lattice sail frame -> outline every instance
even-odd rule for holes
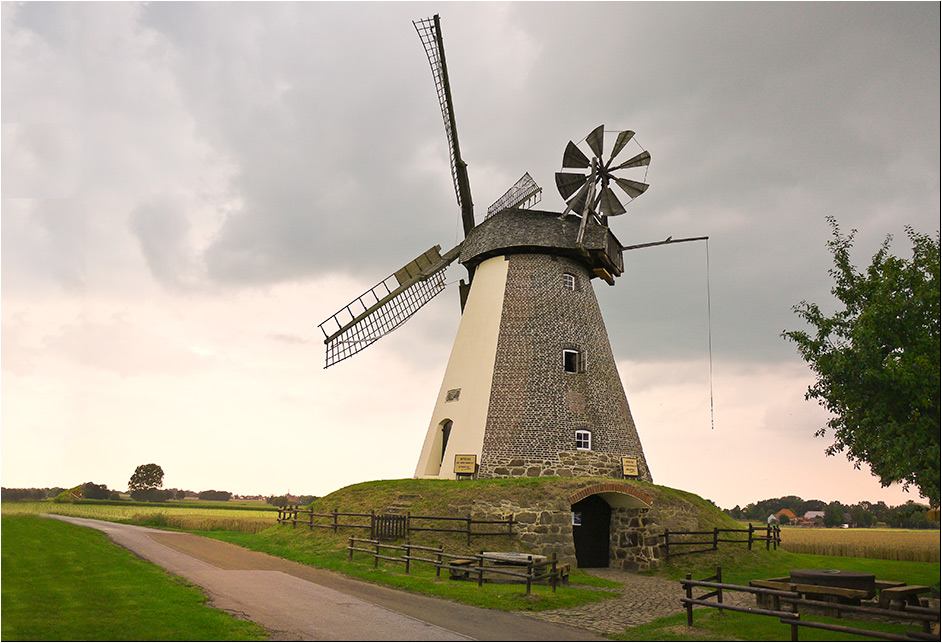
[[[461,156],[450,86],[445,58],[439,18],[437,14],[431,18],[412,21],[428,58],[441,110],[448,142],[452,175],[457,202],[461,210],[465,237],[474,226],[473,205],[471,197],[467,168]]]
[[[505,209],[514,208],[528,209],[540,202],[542,190],[529,174],[525,173],[511,188],[506,191],[504,195],[489,207],[485,218],[488,218]]]
[[[435,246],[364,293],[319,325],[325,337],[326,351],[325,369],[358,353],[405,322],[428,302],[445,289],[444,273],[448,266],[457,256],[460,246],[450,251],[443,257],[439,254],[440,246]]]

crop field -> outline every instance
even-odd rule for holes
[[[782,547],[789,552],[835,556],[871,558],[888,560],[922,562],[940,562],[940,530],[881,529],[877,528],[855,529],[782,527]]]
[[[204,531],[222,530],[249,533],[258,533],[276,524],[277,513],[273,511],[204,507],[190,507],[171,504],[156,504],[152,506],[105,504],[34,502],[7,502],[2,504],[2,515],[16,515],[48,513],[119,522],[129,522],[157,527]]]

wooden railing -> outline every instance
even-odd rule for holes
[[[798,641],[799,627],[807,627],[894,641],[916,641],[939,640],[938,635],[931,634],[932,623],[939,624],[940,614],[939,609],[916,608],[910,607],[905,610],[892,610],[868,606],[851,605],[828,601],[822,601],[802,598],[800,593],[759,587],[749,587],[722,583],[722,569],[717,567],[715,576],[699,581],[691,579],[691,574],[687,574],[685,580],[679,581],[686,595],[680,600],[687,613],[687,626],[693,626],[693,606],[706,607],[767,616],[779,618],[780,622],[791,627],[791,641]],[[908,631],[903,635],[802,619],[798,609],[802,606],[823,610],[839,619],[847,615],[868,616],[902,623],[921,622],[923,632]],[[749,593],[767,598],[772,607],[768,609],[735,605],[723,602],[723,590],[728,591]],[[694,588],[705,588],[714,590],[700,596],[693,596]]]
[[[755,527],[750,523],[747,529],[725,529],[715,528],[711,531],[672,531],[665,528],[663,536],[664,557],[668,559],[672,557],[717,550],[719,543],[734,543],[747,544],[748,549],[752,550],[754,542],[765,542],[766,549],[777,549],[781,542],[781,531],[779,525],[768,525],[764,527]],[[672,551],[672,548],[699,546],[705,546],[701,549]],[[721,537],[722,534],[747,534],[746,538],[735,538]],[[685,536],[706,537],[699,540],[680,539]]]
[[[353,561],[354,552],[366,553],[373,557],[373,567],[377,568],[380,560],[405,564],[406,575],[410,572],[411,563],[415,561],[429,563],[436,567],[436,577],[440,577],[441,569],[447,569],[454,576],[476,576],[478,587],[482,587],[486,575],[499,575],[519,579],[526,584],[525,594],[530,596],[532,583],[547,580],[555,593],[558,584],[569,575],[569,565],[559,563],[555,552],[548,558],[529,556],[525,564],[508,566],[505,558],[486,554],[482,552],[478,554],[451,554],[444,552],[442,547],[430,547],[407,544],[401,545],[384,544],[377,540],[358,538],[351,536],[348,544],[349,562]],[[382,553],[385,551],[403,552],[397,556]],[[425,553],[425,556],[416,556],[414,552]],[[369,549],[360,545],[369,545]],[[429,553],[435,557],[428,557]]]
[[[470,514],[466,517],[442,516],[429,516],[406,514],[378,514],[374,511],[367,513],[354,513],[335,511],[328,513],[317,513],[310,509],[301,509],[296,506],[289,506],[278,510],[278,520],[279,524],[304,525],[310,529],[319,528],[331,529],[336,533],[342,528],[369,530],[370,540],[381,540],[385,541],[409,538],[412,533],[421,532],[457,533],[466,535],[469,547],[473,536],[515,536],[513,528],[516,522],[511,514],[508,518],[497,520],[473,519]],[[474,528],[485,525],[498,525],[500,530],[479,531]],[[437,522],[456,523],[456,527],[447,527],[433,524]],[[370,519],[357,522],[347,520],[352,519]]]

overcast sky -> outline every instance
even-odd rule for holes
[[[940,226],[940,4],[439,3],[2,3],[2,481],[4,487],[72,486],[89,480],[123,490],[137,464],[160,463],[168,487],[268,494],[324,494],[355,481],[412,476],[460,316],[456,288],[450,288],[400,329],[350,360],[325,370],[320,321],[434,244],[450,248],[461,236],[444,132],[427,59],[411,22],[440,12],[460,138],[478,216],[527,170],[545,189],[540,209],[562,210],[553,182],[565,145],[604,123],[608,130],[632,129],[652,157],[648,191],[611,224],[624,245],[708,234],[708,241],[625,253],[626,272],[613,287],[594,282],[654,482],[698,493],[725,507],[788,494],[844,502],[918,499],[823,451],[831,441],[812,435],[827,420],[823,409],[803,398],[813,376],[780,332],[801,326],[791,307],[804,299],[831,307],[827,216],[858,232],[854,258],[865,265],[888,233],[908,257],[904,225],[931,234]],[[455,265],[448,280],[465,276]]]

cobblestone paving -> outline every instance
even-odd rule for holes
[[[680,600],[684,594],[679,582],[656,577],[645,576],[612,569],[592,569],[590,574],[625,584],[620,590],[620,598],[584,605],[580,607],[529,613],[534,617],[587,629],[605,634],[621,632],[626,628],[644,624],[661,617],[678,613],[683,610]],[[724,603],[754,605],[752,597],[748,594],[728,592],[724,594]]]

